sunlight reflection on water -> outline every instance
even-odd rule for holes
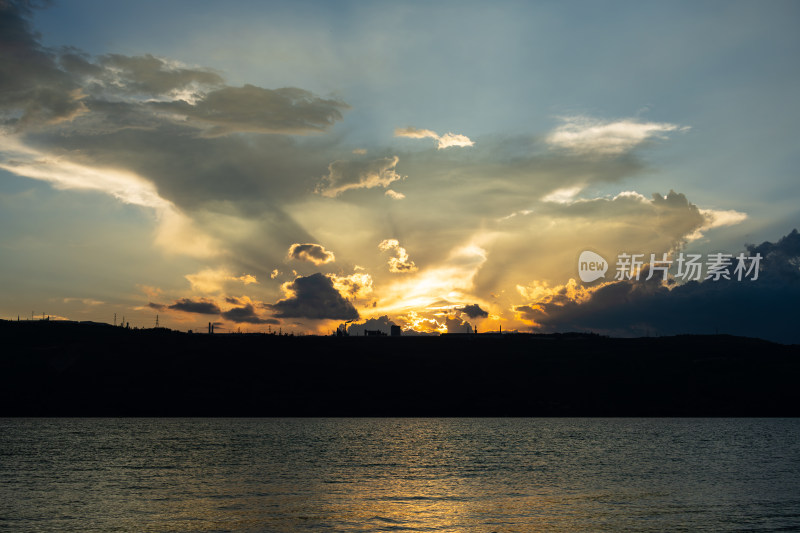
[[[369,419],[0,419],[0,531],[396,531],[477,532],[617,530],[769,530],[800,527],[800,420],[748,419]]]

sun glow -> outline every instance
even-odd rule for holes
[[[381,291],[381,296],[375,312],[381,314],[406,311],[412,309],[425,309],[434,306],[439,302],[446,301],[454,304],[469,303],[469,293],[473,287],[474,277],[487,259],[486,250],[474,244],[470,244],[454,250],[444,264],[426,269],[393,282]]]

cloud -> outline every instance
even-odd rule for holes
[[[19,129],[31,126],[69,122],[82,115],[114,113],[119,119],[121,110],[138,123],[169,121],[201,128],[204,135],[220,135],[236,132],[299,134],[323,131],[342,118],[342,111],[350,107],[342,101],[321,98],[303,89],[292,87],[268,89],[248,84],[241,87],[227,86],[221,76],[210,69],[187,67],[175,61],[150,55],[136,56],[109,54],[92,59],[78,50],[67,48],[58,53],[42,46],[29,25],[30,10],[24,3],[4,2],[0,6],[3,27],[0,33],[0,110],[12,116],[4,121]]]
[[[386,187],[393,182],[405,178],[394,170],[400,159],[396,156],[362,161],[350,161],[338,160],[331,163],[328,167],[329,172],[317,186],[316,192],[327,197],[335,197],[347,190],[363,188]]]
[[[452,308],[454,304],[464,303],[473,299],[471,295],[475,289],[474,279],[488,258],[486,250],[473,243],[467,245],[454,247],[443,261],[408,275],[397,277],[380,287],[381,302],[377,312],[388,312],[409,314],[410,310],[423,311],[429,309],[439,310]],[[425,323],[416,324],[409,318],[412,329],[421,330]],[[422,316],[426,320],[430,317]]]
[[[237,323],[262,324],[278,324],[281,322],[272,318],[262,318],[258,316],[252,304],[248,304],[241,307],[235,307],[227,311],[221,313],[222,318],[229,321]]]
[[[309,243],[303,244],[296,243],[291,245],[288,252],[288,256],[293,259],[301,260],[310,262],[316,265],[326,264],[335,261],[334,253],[327,250],[322,245]]]
[[[480,298],[487,294],[508,290],[502,308],[509,309],[518,302],[512,301],[513,287],[526,286],[533,290],[536,281],[549,283],[548,288],[561,285],[570,277],[578,277],[577,260],[582,250],[592,250],[609,259],[621,252],[655,254],[681,250],[687,245],[690,236],[708,222],[707,216],[681,192],[669,191],[666,195],[658,193],[648,197],[629,190],[613,197],[581,198],[564,203],[542,202],[530,203],[529,213],[496,221],[494,227],[487,227],[483,234],[483,247],[488,251],[486,263],[475,278],[473,293]]]
[[[634,178],[648,170],[634,152],[612,158],[584,156],[558,151],[547,151],[542,139],[530,136],[511,136],[500,138],[488,138],[465,153],[439,153],[428,151],[398,154],[403,162],[402,171],[411,176],[424,176],[424,179],[405,180],[402,192],[415,201],[403,209],[413,215],[403,217],[402,226],[404,239],[425,244],[414,247],[414,259],[418,264],[452,247],[453,243],[471,240],[483,221],[507,217],[512,213],[537,213],[543,197],[557,190],[575,187],[579,190],[608,189],[608,184]],[[530,240],[530,231],[550,231],[551,225],[543,212],[556,210],[559,205],[546,205],[541,215],[529,217],[516,216],[517,222],[536,220],[537,229],[519,230],[521,237]],[[522,224],[515,223],[501,231],[517,231]],[[494,226],[486,224],[486,230],[495,230]],[[386,230],[394,234],[394,227]],[[562,199],[572,201],[575,197]]]
[[[571,300],[581,302],[588,298],[591,293],[591,290],[577,283],[576,279],[570,279],[567,283],[551,287],[547,282],[535,280],[527,286],[517,285],[516,289],[525,299],[537,302],[545,301],[547,302]]]
[[[477,304],[470,304],[460,309],[461,312],[465,313],[468,317],[473,319],[478,318],[486,318],[489,316],[488,312],[484,310]]]
[[[410,310],[405,313],[397,316],[396,320],[400,322],[403,329],[403,335],[407,336],[432,335],[437,335],[447,332],[445,323],[438,320],[434,317],[430,317],[413,310]]]
[[[580,193],[583,188],[581,185],[574,186],[558,189],[553,191],[541,198],[541,201],[546,202],[562,204],[568,204],[574,201],[575,197]]]
[[[387,196],[395,200],[401,200],[407,197],[403,194],[395,191],[391,189],[387,189],[385,193],[385,196]]]
[[[800,282],[800,234],[796,228],[787,235],[781,238],[777,243],[765,242],[759,245],[750,244],[746,247],[749,255],[761,254],[762,258],[762,269],[767,277],[776,281],[782,280],[788,283],[795,283]]]
[[[373,279],[369,274],[361,272],[356,272],[348,276],[339,276],[332,274],[327,275],[333,283],[334,288],[342,294],[344,294],[351,298],[359,299],[368,297],[373,292]]]
[[[688,236],[709,222],[708,217],[682,193],[671,190],[665,195],[656,192],[649,199],[640,194],[628,191],[611,198],[604,197],[559,203],[549,202],[540,206],[537,213],[551,219],[556,218],[575,222],[584,221],[595,225],[594,233],[600,232],[604,226],[608,232],[613,227],[616,234],[632,241],[626,246],[635,246],[640,237],[632,237],[638,233],[646,234],[659,240],[668,242],[668,248],[674,248],[686,242]],[[629,229],[623,233],[624,228]]]
[[[454,134],[450,132],[445,134],[438,139],[438,149],[442,149],[450,147],[466,147],[473,146],[474,142],[470,140],[467,136],[459,134]]]
[[[341,294],[335,288],[332,280],[319,272],[306,277],[298,277],[294,281],[285,283],[282,288],[288,297],[266,306],[274,311],[276,317],[286,318],[331,319],[351,320],[359,318],[358,313],[351,303],[343,298]]]
[[[431,130],[423,129],[419,129],[412,127],[398,128],[394,132],[395,137],[402,137],[419,139],[426,138],[432,138],[437,141],[437,148],[439,150],[450,147],[469,147],[476,144],[466,136],[449,132],[441,136]]]
[[[224,81],[220,75],[207,69],[196,69],[186,68],[176,62],[149,55],[132,57],[116,54],[101,56],[94,65],[83,55],[66,53],[60,57],[60,63],[69,73],[90,77],[95,92],[101,88],[106,91],[123,92],[153,96],[168,95],[181,98],[187,89],[220,86],[224,85]]]
[[[760,337],[780,342],[799,343],[800,337],[794,325],[796,303],[800,297],[800,234],[795,230],[777,243],[766,242],[746,247],[748,257],[760,253],[763,257],[758,279],[729,280],[690,282],[679,285],[664,284],[658,275],[647,281],[643,275],[639,280],[614,281],[591,288],[579,287],[573,279],[567,285],[548,290],[531,291],[528,295],[536,297],[529,304],[514,306],[514,311],[541,331],[587,331],[624,336],[726,333]]]
[[[0,1],[0,125],[10,126],[17,130],[45,124],[55,124],[72,119],[86,112],[86,107],[82,100],[85,96],[68,74],[60,70],[52,54],[40,44],[30,25],[33,3]]]
[[[109,168],[98,168],[49,157],[45,152],[26,146],[13,136],[3,136],[0,147],[8,157],[0,166],[5,170],[23,176],[48,182],[59,189],[71,189],[101,191],[113,196],[124,203],[152,208],[161,211],[168,211],[175,208],[170,202],[162,198],[152,183],[131,172]]]
[[[340,119],[346,103],[319,97],[298,88],[265,89],[253,86],[229,87],[217,72],[150,55],[133,57],[114,54],[93,57],[73,48],[49,49],[42,46],[28,23],[30,12],[23,3],[3,2],[0,38],[0,168],[14,174],[48,182],[57,189],[102,192],[125,203],[153,209],[157,223],[154,240],[167,253],[216,260],[232,270],[249,270],[254,275],[269,275],[262,265],[275,264],[289,245],[311,239],[286,211],[287,202],[305,194],[339,151],[337,139],[313,136],[300,138],[296,134],[324,131]],[[223,135],[235,132],[272,133],[268,135]]]
[[[439,135],[435,132],[431,130],[414,128],[415,127],[408,127],[404,128],[396,128],[394,134],[395,137],[402,137],[418,139],[427,138],[439,139]]]
[[[354,323],[347,327],[347,333],[351,336],[363,336],[366,330],[375,331],[380,331],[388,336],[391,332],[391,326],[396,325],[386,314],[377,318],[371,318],[362,323]],[[339,326],[341,328],[345,327],[345,323]]]
[[[109,167],[86,165],[69,161],[59,157],[54,157],[40,150],[26,146],[13,136],[0,137],[0,149],[9,158],[0,164],[0,168],[18,175],[50,183],[54,188],[66,190],[99,191],[109,195],[124,203],[153,209],[159,224],[154,241],[170,253],[180,253],[196,257],[212,257],[220,254],[220,243],[214,238],[195,227],[192,220],[172,202],[161,197],[155,185],[141,176],[131,171]]]
[[[448,333],[473,333],[473,328],[469,322],[465,321],[458,317],[447,317],[444,324]]]
[[[396,239],[387,239],[380,242],[378,246],[380,250],[385,251],[393,250],[396,256],[390,258],[388,262],[390,272],[395,273],[406,273],[415,272],[417,268],[413,261],[411,261],[405,248],[401,247]]]
[[[739,211],[731,210],[698,209],[705,218],[706,222],[691,234],[687,236],[687,240],[691,241],[699,239],[704,236],[703,232],[710,229],[735,225],[740,223],[747,219],[747,214]]]
[[[169,252],[204,258],[219,255],[220,246],[217,240],[195,227],[191,220],[173,203],[161,197],[157,189],[151,182],[132,172],[108,167],[96,167],[68,161],[26,146],[13,137],[0,137],[0,148],[9,158],[0,164],[0,168],[18,175],[50,183],[54,188],[68,190],[99,191],[109,195],[124,203],[153,209],[159,224],[155,237],[155,242]]]
[[[347,105],[333,97],[315,95],[302,89],[231,86],[218,71],[153,55],[89,55],[75,49],[45,49],[31,29],[26,13],[16,11],[5,19],[0,41],[14,45],[0,47],[0,118],[5,135],[0,138],[2,169],[73,191],[99,191],[128,204],[148,208],[130,211],[154,221],[154,231],[148,233],[164,251],[203,259],[201,263],[186,259],[179,271],[192,283],[191,301],[208,295],[225,308],[222,297],[245,286],[261,301],[278,301],[277,282],[255,287],[256,278],[288,280],[277,271],[293,244],[323,242],[335,249],[337,262],[366,264],[372,277],[327,274],[334,290],[347,299],[369,298],[377,304],[373,313],[407,313],[413,305],[429,316],[426,306],[445,299],[452,308],[478,304],[491,292],[519,299],[513,286],[532,287],[532,278],[563,283],[563,274],[585,243],[603,251],[622,242],[654,252],[680,245],[698,230],[736,222],[736,212],[698,208],[680,194],[657,199],[631,192],[612,198],[578,199],[579,191],[609,190],[609,184],[630,180],[649,171],[635,148],[681,130],[668,123],[567,118],[550,137],[499,135],[474,143],[466,136],[413,128],[397,129],[398,137],[434,140],[438,149],[394,154],[345,127],[323,136],[346,115]],[[387,235],[398,236],[414,255],[414,262],[399,242],[386,250],[389,270],[368,250]],[[160,281],[172,297],[150,295],[143,301],[172,302],[181,293],[168,278]],[[478,249],[448,257],[461,243],[474,243]],[[524,301],[492,302],[492,313]],[[391,202],[376,195],[401,199],[397,187],[415,201]],[[317,261],[329,252],[317,244]],[[400,173],[425,178],[404,180]],[[148,249],[147,243],[135,243],[139,250]],[[443,149],[470,145],[470,150]],[[308,300],[300,297],[292,310]]]
[[[247,84],[242,87],[224,87],[210,92],[192,104],[183,100],[175,100],[167,102],[151,102],[150,106],[160,111],[170,111],[188,120],[190,124],[198,124],[213,127],[207,134],[212,135],[221,135],[234,132],[301,134],[316,131],[324,131],[342,118],[341,110],[349,106],[338,100],[322,99],[305,90],[291,87],[272,90]]]
[[[664,139],[666,133],[677,131],[686,131],[690,128],[668,123],[642,122],[631,119],[618,120],[614,122],[604,121],[583,116],[562,117],[562,123],[546,137],[546,141],[552,148],[563,149],[577,154],[616,155],[623,154],[651,139],[656,138]]]
[[[201,293],[214,293],[223,291],[225,286],[229,282],[239,282],[246,285],[251,284],[258,283],[256,278],[249,274],[244,274],[240,276],[234,276],[224,268],[218,269],[208,268],[194,274],[189,274],[184,277],[190,282],[192,290]]]
[[[105,304],[105,302],[89,298],[64,298],[62,301],[65,303],[79,302],[80,303],[87,306],[96,306]]]
[[[210,300],[202,299],[196,301],[186,298],[181,298],[172,305],[168,306],[169,309],[191,313],[204,314],[210,314],[215,315],[220,313],[221,311],[217,304]]]

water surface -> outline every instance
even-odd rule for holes
[[[800,420],[758,419],[0,419],[0,531],[339,531],[529,532],[538,531],[771,531],[800,529]]]

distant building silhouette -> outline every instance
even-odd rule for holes
[[[401,331],[402,333],[401,327],[398,325],[393,325],[395,324],[391,325],[391,335],[392,337],[396,337],[401,336]]]
[[[364,335],[367,336],[388,336],[383,332],[379,330],[365,330]]]

